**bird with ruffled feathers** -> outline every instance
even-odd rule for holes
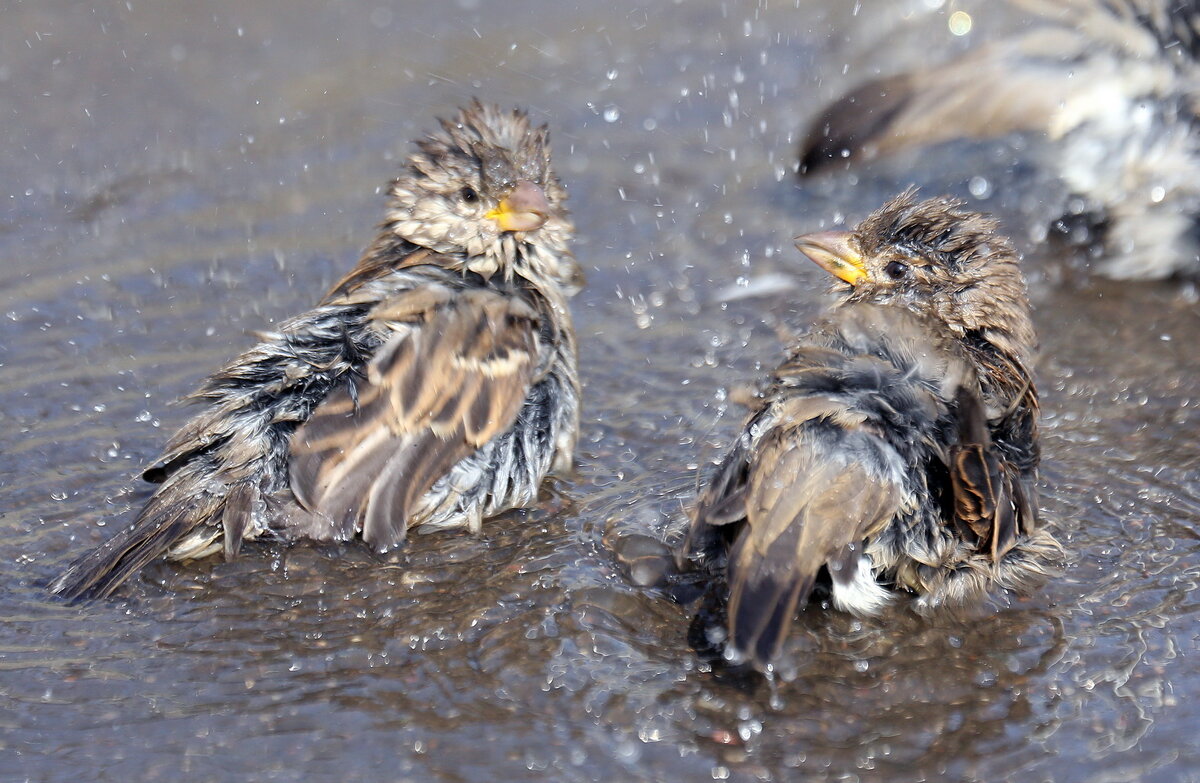
[[[878,615],[887,605],[905,601],[918,613],[975,604],[998,588],[1027,593],[1053,573],[1060,547],[1039,520],[1035,485],[1039,460],[1037,395],[1030,371],[1036,342],[1024,283],[1014,250],[993,221],[943,197],[919,201],[911,190],[886,203],[852,231],[830,231],[798,237],[797,248],[836,278],[834,307],[794,344],[759,396],[741,434],[707,480],[696,504],[679,563],[708,575],[725,600],[727,656],[766,668],[778,657],[794,616],[805,604],[818,581],[828,581],[834,606],[862,616]]]
[[[874,159],[957,140],[981,140],[1021,135],[1022,143],[1002,162],[1031,161],[1064,185],[1062,196],[1042,186],[1029,206],[1046,225],[1065,217],[1070,224],[1085,215],[1098,231],[1087,232],[1099,254],[1094,266],[1104,276],[1127,279],[1152,279],[1200,273],[1200,4],[1195,0],[1009,0],[1026,22],[1018,33],[978,46],[955,58],[866,81],[823,108],[812,121],[800,144],[799,167],[801,176],[835,175]]]
[[[142,475],[159,486],[131,525],[80,559],[50,586],[66,598],[107,596],[153,559],[193,560],[221,552],[233,558],[244,541],[264,537],[342,541],[359,537],[380,553],[398,547],[414,526],[481,528],[483,519],[535,502],[544,477],[571,466],[580,416],[575,334],[567,302],[582,285],[582,273],[569,248],[574,229],[565,207],[566,192],[552,169],[547,128],[534,126],[526,114],[475,102],[418,144],[389,189],[386,217],[376,238],[353,269],[313,309],[285,321],[262,341],[210,376],[190,398],[201,410],[170,439],[161,458]]]

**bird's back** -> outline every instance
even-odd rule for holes
[[[823,566],[832,578],[834,600],[842,609],[873,615],[889,600],[862,562],[862,542],[891,526],[906,527],[935,506],[926,466],[943,459],[954,430],[950,421],[957,388],[977,382],[966,358],[921,319],[899,308],[853,305],[837,309],[792,351],[778,370],[743,435],[716,472],[697,506],[688,545],[692,558],[727,567],[729,627],[733,649],[762,663],[773,659],[796,610],[804,604]]]
[[[129,576],[161,555],[180,560],[198,559],[221,551],[234,556],[243,542],[269,531],[283,538],[345,539],[355,534],[355,522],[341,529],[297,503],[291,478],[295,432],[336,394],[351,399],[365,380],[368,366],[386,341],[390,328],[372,316],[374,308],[409,291],[439,292],[448,300],[486,289],[480,279],[430,264],[384,272],[359,281],[349,294],[335,292],[317,307],[282,323],[277,330],[208,378],[191,398],[203,408],[176,433],[144,478],[160,485],[133,524],[73,564],[51,587],[66,597],[108,595]],[[539,442],[573,426],[578,390],[570,385],[570,375],[551,359],[531,396],[531,406],[517,406],[515,430],[484,445],[486,455],[467,448],[450,462],[463,461],[437,484],[448,465],[443,465],[414,488],[408,506],[420,505],[413,525],[459,516],[470,522],[508,507],[515,498],[528,503],[557,452],[552,447],[542,456]],[[494,451],[502,452],[510,468],[508,484],[488,469]],[[489,289],[485,295],[503,300],[505,295]],[[387,534],[402,539],[403,529]],[[573,343],[567,352],[574,362]],[[424,493],[437,483],[429,498]]]

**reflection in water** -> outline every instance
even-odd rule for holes
[[[688,646],[689,606],[631,582],[613,548],[630,535],[666,536],[682,522],[699,467],[714,460],[742,421],[736,390],[778,362],[782,333],[804,327],[821,308],[825,281],[790,249],[794,234],[860,218],[913,175],[970,196],[969,179],[984,170],[991,189],[977,207],[1022,215],[1037,187],[978,149],[921,161],[921,169],[800,191],[790,176],[795,137],[818,104],[858,80],[886,40],[900,68],[951,42],[943,12],[918,11],[894,34],[899,4],[843,4],[603,5],[513,3],[512,19],[535,7],[538,25],[424,3],[378,9],[312,0],[279,8],[215,2],[187,11],[114,2],[74,15],[54,1],[8,8],[0,36],[0,82],[10,87],[10,145],[0,167],[10,190],[0,228],[7,273],[0,284],[6,338],[0,342],[0,547],[0,777],[18,779],[327,778],[609,780],[1180,779],[1196,768],[1196,583],[1200,581],[1197,314],[1184,285],[1120,286],[1083,280],[1073,266],[1031,255],[1045,429],[1042,504],[1073,556],[1068,573],[1037,596],[957,621],[894,616],[869,624],[815,606],[803,615],[786,651],[793,668],[773,684],[712,668]],[[429,119],[475,96],[529,107],[551,123],[590,281],[576,308],[586,388],[579,468],[533,511],[508,515],[478,536],[426,533],[386,560],[357,547],[254,546],[235,562],[154,567],[116,599],[77,609],[49,600],[40,584],[144,502],[147,490],[129,480],[188,413],[168,405],[271,322],[303,308],[354,261],[378,211],[378,174]],[[1013,23],[988,6],[968,4],[977,37]]]

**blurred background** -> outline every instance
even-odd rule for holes
[[[794,172],[802,132],[826,102],[866,79],[952,56],[1031,24],[1012,6],[980,2],[831,0],[690,2],[392,2],[200,0],[184,4],[5,0],[0,6],[0,543],[0,772],[4,780],[557,780],[953,780],[1168,781],[1200,779],[1196,585],[1200,577],[1200,323],[1191,282],[1115,283],[1090,275],[1088,252],[1043,240],[1061,187],[1007,142],[948,145],[898,164],[801,183]],[[148,494],[133,477],[188,414],[174,402],[271,324],[312,305],[373,237],[387,183],[414,140],[471,98],[524,107],[551,126],[558,173],[568,186],[589,286],[575,301],[586,394],[578,473],[549,487],[540,508],[495,519],[480,535],[425,533],[386,561],[359,547],[252,546],[235,562],[153,566],[112,600],[78,608],[51,599],[42,585],[76,555],[102,541]],[[823,309],[827,277],[791,247],[795,233],[856,221],[910,181],[997,214],[1025,254],[1043,350],[1037,369],[1044,407],[1043,511],[1072,556],[1066,575],[1029,600],[1005,600],[969,619],[923,621],[901,613],[868,623],[814,607],[797,623],[778,682],[732,676],[701,661],[686,640],[692,609],[630,582],[614,552],[632,535],[664,536],[682,524],[701,470],[715,460],[744,415],[728,396],[779,361],[784,339]]]

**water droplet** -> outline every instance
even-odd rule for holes
[[[748,719],[738,725],[738,734],[744,743],[750,740],[754,736],[762,732],[762,723],[753,719]]]
[[[606,122],[612,123],[618,120],[620,116],[620,112],[618,108],[614,106],[610,106],[604,110],[603,117]]]

